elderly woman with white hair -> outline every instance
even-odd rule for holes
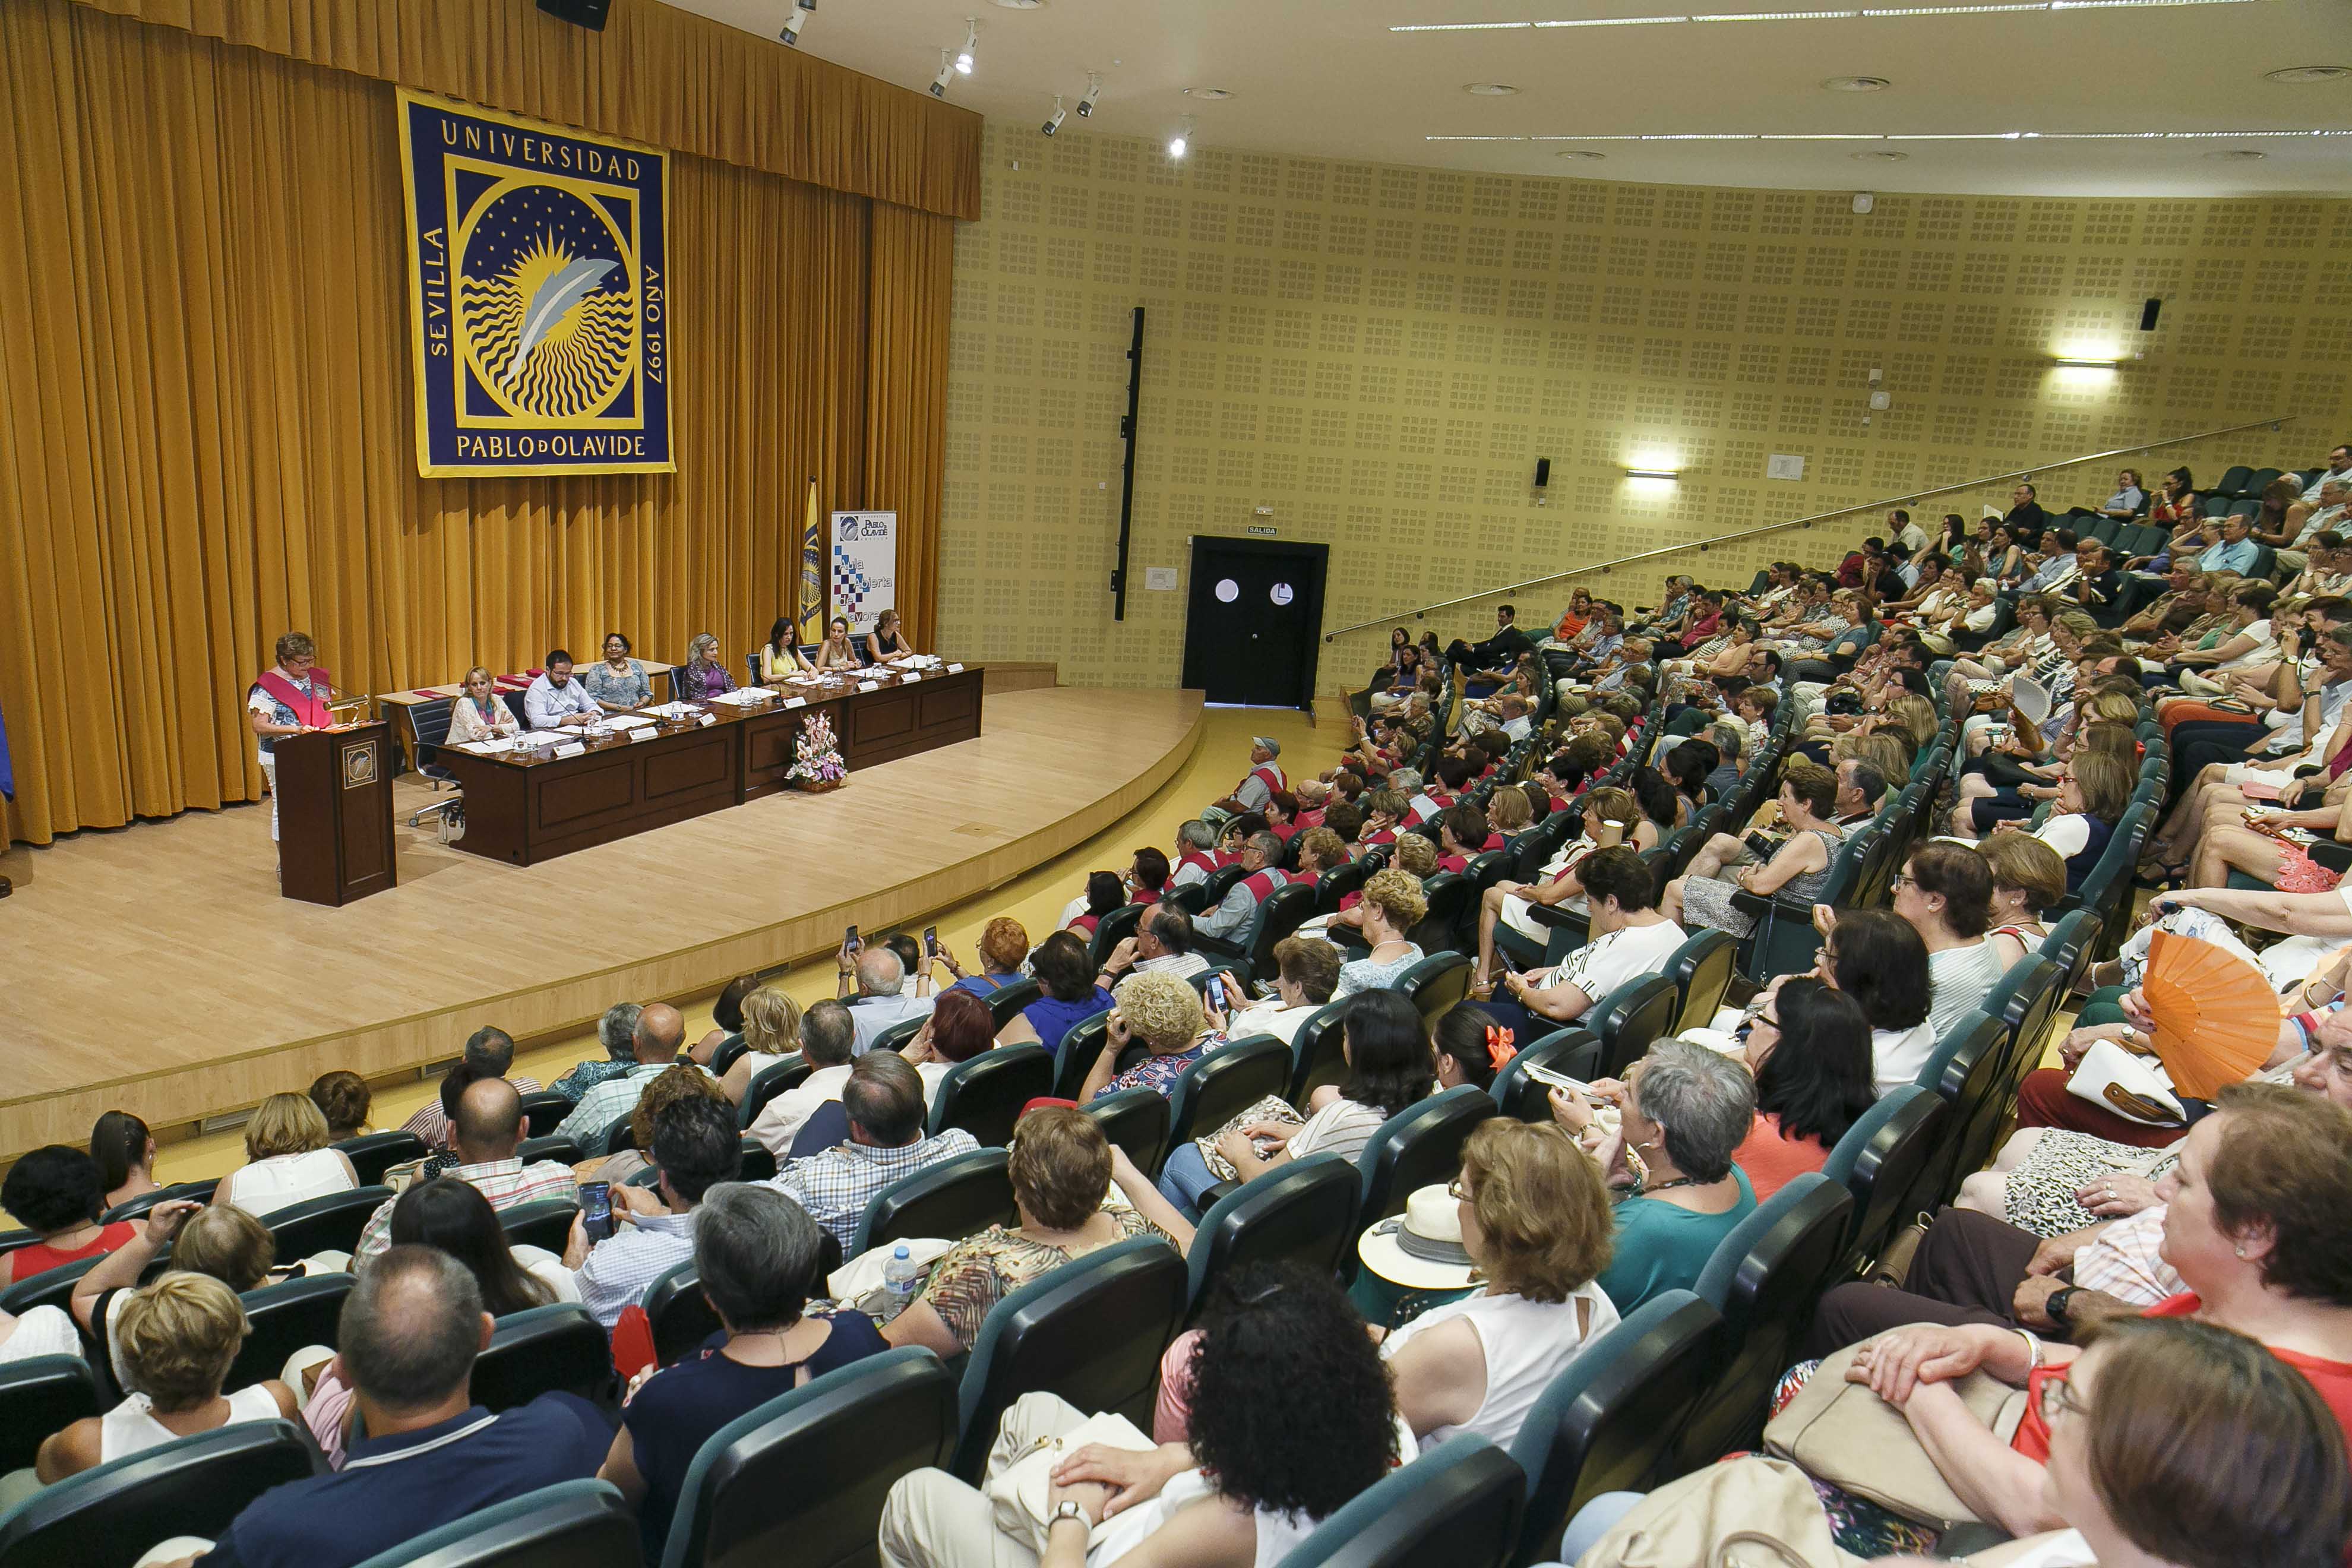
[[[637,1065],[633,1039],[643,1005],[633,1002],[621,1002],[607,1008],[597,1025],[597,1037],[607,1052],[607,1059],[581,1062],[555,1080],[550,1087],[576,1105],[588,1090],[607,1079],[623,1076]]]
[[[1591,1086],[1597,1097],[1619,1106],[1617,1125],[1603,1128],[1584,1098],[1556,1088],[1550,1095],[1554,1117],[1591,1151],[1616,1198],[1614,1256],[1599,1282],[1621,1312],[1628,1314],[1665,1289],[1692,1289],[1720,1241],[1757,1206],[1752,1186],[1732,1158],[1755,1124],[1756,1082],[1740,1062],[1691,1041],[1675,1037],[1656,1041],[1621,1083],[1602,1079]]]
[[[1130,1088],[1149,1088],[1170,1096],[1182,1072],[1226,1037],[1210,1026],[1200,995],[1189,982],[1164,971],[1132,973],[1117,986],[1103,1047],[1076,1098],[1082,1102]],[[1122,1071],[1117,1059],[1139,1046],[1143,1054]]]
[[[736,685],[727,668],[717,637],[706,632],[695,635],[688,646],[688,660],[674,673],[677,700],[690,702],[705,701],[735,689]]]

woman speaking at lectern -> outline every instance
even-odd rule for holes
[[[247,705],[250,727],[257,738],[260,764],[266,775],[271,798],[270,835],[274,845],[280,837],[273,750],[278,738],[330,727],[334,722],[327,704],[331,687],[329,672],[315,666],[315,644],[308,635],[291,631],[276,639],[276,667],[263,672],[250,689]]]

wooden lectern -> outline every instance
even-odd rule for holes
[[[387,724],[373,721],[339,729],[281,736],[275,744],[282,896],[336,907],[394,887],[396,880],[392,803],[393,743]]]

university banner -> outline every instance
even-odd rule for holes
[[[854,635],[870,631],[882,612],[895,607],[898,517],[895,511],[838,511],[831,514],[830,614],[848,617]]]
[[[398,92],[408,231],[419,474],[426,476],[674,472],[669,430],[668,281],[665,246],[667,166],[664,153],[403,89]]]

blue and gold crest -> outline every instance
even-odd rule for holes
[[[674,471],[669,434],[665,154],[630,143],[594,138],[404,89],[399,92],[410,250],[419,472],[425,476]]]

